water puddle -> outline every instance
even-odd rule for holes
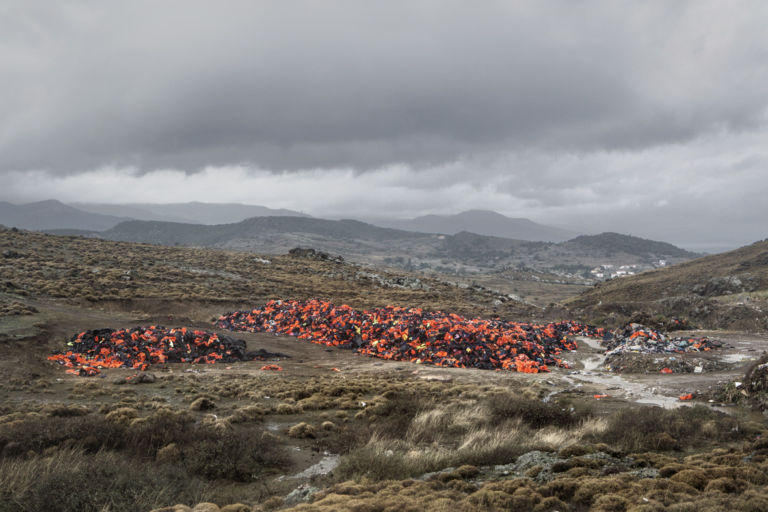
[[[748,361],[752,361],[757,359],[756,355],[745,354],[741,353],[735,353],[731,354],[725,354],[720,358],[725,362],[732,363],[736,363]]]
[[[583,367],[581,371],[575,372],[565,377],[565,380],[577,386],[587,383],[599,386],[605,390],[605,394],[639,403],[655,405],[665,408],[675,408],[685,404],[675,396],[666,396],[658,389],[639,382],[635,382],[620,374],[601,371],[605,360],[604,349],[599,340],[579,336],[577,343],[586,345],[597,353],[588,353],[589,355],[581,360]]]

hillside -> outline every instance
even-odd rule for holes
[[[97,304],[115,302],[125,307],[135,302],[147,301],[166,304],[171,301],[224,304],[240,307],[276,298],[306,299],[317,297],[362,308],[401,304],[434,308],[465,314],[497,314],[529,316],[534,308],[487,290],[456,286],[442,281],[404,273],[375,271],[352,264],[283,255],[264,255],[208,249],[175,248],[71,236],[60,236],[0,228],[0,293],[58,299],[75,299]]]
[[[108,229],[128,219],[126,217],[87,212],[64,204],[55,199],[19,205],[0,200],[0,224],[10,227],[16,227],[20,229],[36,230],[57,229],[74,229],[100,231]]]
[[[371,220],[372,224],[409,231],[435,233],[453,235],[463,231],[489,236],[531,241],[541,241],[558,242],[567,240],[573,237],[576,233],[562,229],[537,223],[525,218],[511,218],[493,211],[483,210],[470,210],[453,215],[427,215],[405,220],[381,219]]]
[[[625,315],[637,311],[669,316],[689,316],[701,325],[739,326],[744,328],[763,329],[768,327],[762,309],[768,297],[768,241],[761,241],[730,252],[712,255],[634,276],[603,282],[569,302],[571,307],[598,314],[611,313]]]
[[[598,265],[636,265],[635,272],[652,268],[662,259],[672,262],[684,261],[696,255],[667,244],[634,238],[621,242],[623,235],[583,237],[572,243],[533,242],[461,232],[454,235],[420,233],[380,227],[358,221],[348,220],[335,221],[311,218],[287,217],[258,217],[237,223],[210,226],[178,223],[133,221],[123,223],[99,235],[105,239],[159,244],[222,248],[276,254],[283,254],[295,246],[309,247],[341,255],[352,261],[455,274],[478,273],[507,268],[528,268],[567,275],[590,278],[589,270]]]
[[[562,246],[570,250],[578,250],[578,248],[585,248],[589,250],[600,250],[607,256],[618,253],[634,254],[647,259],[674,257],[675,258],[694,258],[700,256],[699,254],[679,248],[669,243],[650,240],[637,237],[610,232],[597,235],[582,235],[565,242]]]

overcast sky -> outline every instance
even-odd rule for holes
[[[53,198],[68,202],[239,202],[294,209],[324,217],[408,217],[481,208],[586,232],[615,231],[691,246],[743,245],[768,236],[768,3],[763,1],[447,1],[138,1],[49,2],[0,0],[0,199],[18,203]]]

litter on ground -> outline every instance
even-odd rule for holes
[[[669,353],[704,352],[723,347],[721,342],[705,337],[700,338],[688,337],[671,337],[659,331],[634,322],[621,329],[608,333],[604,340],[607,358],[617,355],[631,352],[654,353]]]

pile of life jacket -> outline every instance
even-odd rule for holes
[[[87,376],[98,374],[101,368],[131,368],[145,371],[149,365],[175,362],[182,363],[209,364],[219,362],[231,362],[256,359],[261,360],[283,354],[272,354],[262,350],[255,352],[246,352],[246,344],[243,340],[207,331],[189,329],[185,327],[167,329],[161,326],[150,326],[128,329],[103,329],[89,330],[73,335],[67,344],[67,350],[53,355],[47,358],[70,368],[69,373]]]
[[[548,371],[548,366],[565,366],[558,356],[563,350],[575,350],[576,344],[569,336],[604,336],[605,330],[567,321],[539,325],[498,320],[470,319],[454,314],[427,311],[417,308],[388,307],[360,311],[345,305],[338,306],[321,300],[298,301],[290,300],[273,300],[260,308],[223,314],[216,323],[217,327],[237,331],[266,332],[293,336],[320,344],[354,349],[361,354],[380,358],[449,367],[509,370],[530,373]]]

